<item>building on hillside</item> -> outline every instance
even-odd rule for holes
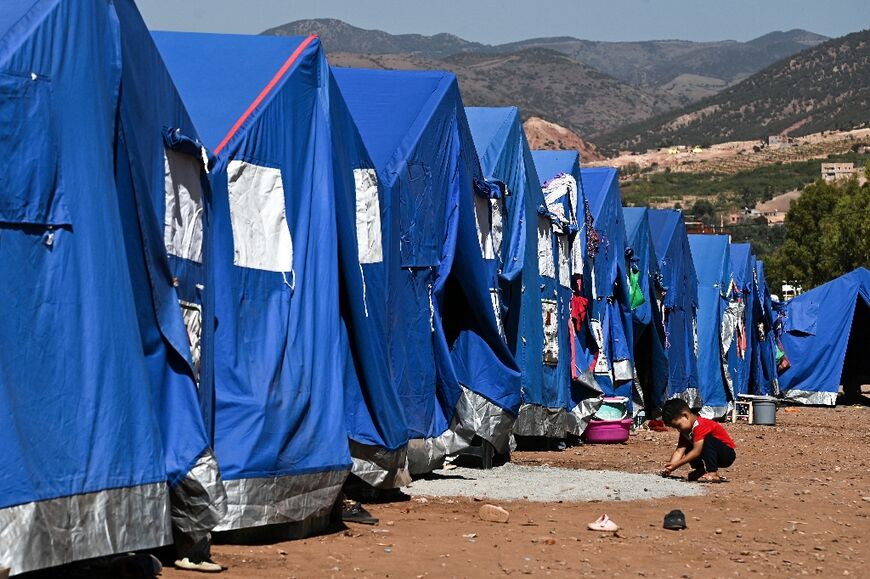
[[[827,182],[831,182],[840,179],[847,179],[853,177],[855,174],[855,170],[854,163],[821,163],[821,177]]]

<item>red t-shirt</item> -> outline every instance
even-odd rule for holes
[[[702,440],[709,435],[712,436],[730,448],[735,449],[735,444],[722,425],[715,421],[698,416],[688,436],[681,433],[680,435],[678,447],[691,448],[695,440]]]

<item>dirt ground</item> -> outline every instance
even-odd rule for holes
[[[802,575],[869,577],[867,548],[870,541],[870,408],[852,406],[833,409],[811,408],[779,409],[777,426],[726,425],[737,445],[738,460],[727,472],[731,482],[707,486],[705,496],[628,502],[561,503],[499,502],[511,513],[508,524],[482,522],[476,515],[482,503],[472,499],[423,499],[369,506],[382,523],[376,527],[351,524],[346,530],[313,538],[264,546],[214,546],[214,558],[230,568],[221,577],[484,577],[531,574],[555,576],[666,577],[680,578],[742,576],[797,577]],[[522,464],[648,472],[655,472],[668,459],[676,435],[641,430],[624,445],[571,447],[561,452],[516,452],[511,459]],[[616,535],[586,531],[586,524],[605,512],[622,527]],[[662,529],[663,516],[674,507],[684,510],[689,529],[675,532]],[[166,568],[163,577],[179,578],[197,575]]]

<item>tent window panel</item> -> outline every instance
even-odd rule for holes
[[[546,277],[555,278],[555,262],[553,252],[553,243],[552,239],[553,233],[551,221],[543,216],[538,216],[537,240],[537,244],[539,275]]]
[[[479,244],[483,258],[491,260],[497,259],[500,254],[503,237],[504,219],[504,199],[492,199],[474,195],[474,211]]]
[[[543,363],[549,365],[557,365],[559,357],[558,328],[559,323],[557,302],[554,300],[542,300],[542,320],[544,333],[543,356]]]
[[[371,264],[383,262],[382,234],[378,182],[375,169],[354,169],[354,174],[356,201],[356,231],[358,247],[358,256],[360,264]]]
[[[560,285],[569,289],[570,285],[569,239],[567,234],[557,234],[558,256],[559,276],[558,280]]]
[[[201,361],[202,310],[200,305],[182,300],[179,300],[186,329],[192,359],[195,379],[199,384]]]
[[[201,165],[199,159],[168,149],[164,149],[164,192],[165,196],[164,241],[167,252],[172,255],[199,263],[202,263],[202,232],[203,196],[201,177]]]
[[[234,264],[239,267],[278,272],[287,272],[293,269],[293,249],[291,236],[286,217],[284,188],[280,169],[257,165],[243,161],[234,160],[230,162],[227,170],[230,208],[234,247]]]

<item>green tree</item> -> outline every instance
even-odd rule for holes
[[[870,180],[870,160],[865,161],[864,170],[865,177],[869,182]]]
[[[831,184],[820,181],[806,188],[799,199],[793,203],[785,219],[786,235],[784,244],[765,261],[775,285],[781,280],[797,280],[806,291],[861,266],[867,267],[870,263],[870,186],[859,187],[856,179],[841,184]]]
[[[704,200],[698,200],[693,204],[691,214],[697,219],[702,221],[707,224],[711,224],[715,222],[716,213],[714,205],[710,201]]]

